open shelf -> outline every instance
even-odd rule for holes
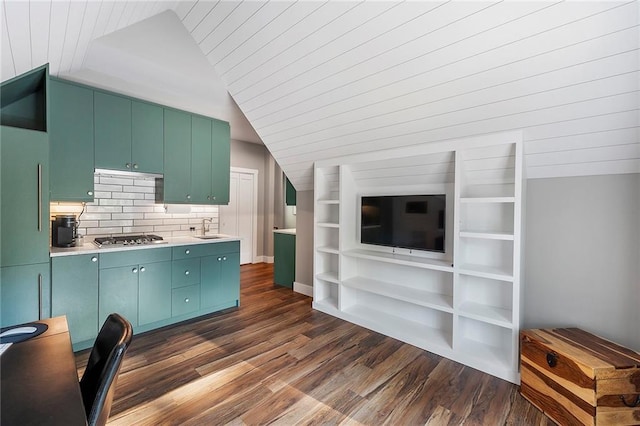
[[[336,229],[340,227],[339,223],[327,222],[320,222],[322,223],[317,223],[317,226],[323,228],[336,228]]]
[[[514,203],[516,198],[512,196],[500,197],[486,197],[478,196],[476,197],[461,197],[460,200],[461,203]]]
[[[513,241],[514,237],[513,233],[493,232],[477,232],[461,231],[459,235],[461,236],[459,237],[470,238],[487,239],[498,240]]]
[[[501,268],[477,264],[470,264],[462,264],[457,267],[458,271],[459,272],[464,274],[493,279],[507,281],[513,281],[514,277],[512,272],[510,270]]]
[[[319,304],[329,309],[338,310],[339,288],[337,281],[337,276],[335,282],[329,274],[317,274],[314,286],[314,305]]]
[[[394,264],[434,270],[452,272],[453,268],[450,261],[441,260],[421,257],[374,251],[358,249],[344,251],[345,256],[372,260]]]
[[[512,313],[510,310],[472,302],[463,302],[458,309],[460,315],[473,319],[493,324],[501,327],[510,328],[512,327],[512,323],[511,319]]]
[[[453,298],[449,295],[438,293],[407,287],[400,285],[366,278],[358,277],[342,281],[344,286],[376,294],[415,304],[448,312],[453,312]]]
[[[317,247],[316,250],[320,252],[332,254],[336,254],[337,255],[339,253],[338,248],[329,246],[324,246],[320,247]]]
[[[325,273],[320,273],[316,275],[316,278],[320,279],[324,281],[331,282],[336,284],[340,283],[338,278],[337,273],[333,272],[323,272]]]
[[[317,202],[320,205],[335,205],[339,204],[339,200],[337,199],[318,199]]]
[[[440,328],[432,327],[422,323],[406,319],[390,314],[386,311],[375,309],[370,306],[362,304],[357,304],[345,309],[344,313],[351,317],[352,321],[364,327],[377,331],[422,348],[429,348],[430,351],[440,354],[445,353],[450,353],[452,346],[451,341],[452,337],[450,328]]]
[[[459,327],[455,342],[455,349],[465,354],[465,358],[473,360],[472,365],[481,366],[488,369],[503,370],[512,370],[513,350],[513,331],[509,329],[481,322],[469,318],[459,317]]]

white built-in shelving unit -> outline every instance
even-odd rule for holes
[[[315,166],[314,287],[314,308],[515,383],[519,383],[518,364],[518,336],[520,321],[521,224],[523,192],[523,157],[520,131],[461,140],[436,143],[317,162]],[[428,253],[359,244],[360,197],[371,195],[426,194],[447,194],[445,253]]]

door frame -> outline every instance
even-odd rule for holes
[[[246,168],[236,167],[230,167],[230,172],[249,174],[253,175],[253,194],[254,194],[252,202],[253,204],[252,232],[253,237],[252,240],[252,251],[251,262],[252,264],[257,263],[257,250],[258,224],[257,226],[258,218],[258,186],[259,170]]]

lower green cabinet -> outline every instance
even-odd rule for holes
[[[49,263],[28,265],[4,267],[0,269],[0,327],[14,325],[50,317],[50,284]]]
[[[172,316],[177,317],[198,311],[200,308],[200,285],[192,285],[173,289],[172,294]]]
[[[143,267],[137,265],[113,268],[101,269],[99,275],[99,323],[102,324],[111,313],[117,313],[125,317],[135,328],[138,324],[138,277]]]
[[[72,342],[77,349],[75,344],[90,341],[85,347],[89,346],[97,335],[99,327],[98,318],[98,270],[99,256],[95,253],[85,255],[72,255],[51,258],[51,316],[57,316],[66,315]]]
[[[230,252],[214,256],[208,256],[201,259],[201,304],[203,308],[208,307],[212,307],[223,304],[231,303],[235,303],[239,300],[240,258],[239,252]]]
[[[142,266],[146,269],[139,275],[138,312],[138,322],[141,326],[155,322],[165,320],[170,318],[172,314],[171,262],[159,262]]]
[[[295,234],[280,232],[274,232],[274,281],[276,284],[292,288],[295,280],[295,246],[296,238]]]

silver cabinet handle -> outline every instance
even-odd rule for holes
[[[133,268],[132,270],[132,274],[133,272],[134,274],[138,272],[138,269],[137,268]]]
[[[216,200],[216,196],[212,196],[212,199],[215,200]]]
[[[87,195],[92,196],[93,196],[93,191],[87,191]]]
[[[219,257],[216,259],[219,261],[221,261],[221,258]]]
[[[43,282],[42,281],[43,279],[42,274],[39,273],[38,276],[38,320],[42,319],[42,286]]]
[[[209,196],[211,195],[207,196],[207,200],[211,200],[211,196]]]
[[[146,270],[144,266],[142,267],[140,267],[140,272],[145,272],[145,270]]]
[[[190,254],[190,250],[188,249],[186,249],[185,252],[185,254],[188,254],[186,255]]]
[[[42,192],[42,165],[38,162],[37,169],[37,181],[38,211],[38,221],[37,228],[40,233],[42,230]]]
[[[189,270],[186,270],[185,273],[185,275],[189,275],[190,274]]]
[[[139,167],[137,163],[134,163],[133,166],[134,169],[138,169],[138,167]]]
[[[97,262],[98,258],[95,256],[94,255],[91,259],[92,262]]]
[[[184,299],[185,303],[189,303],[190,299],[188,298],[186,298]]]
[[[225,255],[223,258],[223,261],[226,261],[227,259]]]
[[[192,198],[191,197],[190,194],[187,194],[186,197],[188,199]]]
[[[127,169],[130,169],[131,168],[131,164],[127,162],[125,165]]]

